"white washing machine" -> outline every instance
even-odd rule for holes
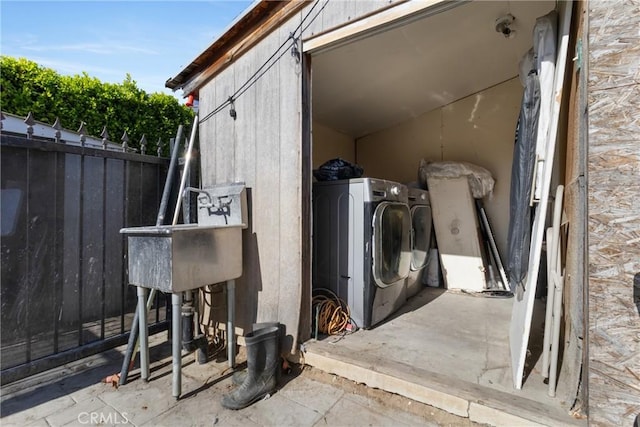
[[[313,287],[330,289],[349,305],[352,318],[360,328],[370,328],[390,315],[406,302],[406,281],[411,265],[410,233],[411,225],[411,216],[408,204],[407,187],[402,184],[373,178],[360,178],[347,180],[319,182],[313,183]]]
[[[422,289],[423,285],[422,277],[425,273],[428,262],[432,236],[432,213],[428,191],[416,188],[408,188],[408,200],[411,216],[411,262],[410,271],[406,281],[407,293],[407,297],[412,297]]]

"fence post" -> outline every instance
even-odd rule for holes
[[[33,131],[33,126],[35,123],[32,112],[29,112],[27,116],[24,121],[25,124],[27,124],[27,139],[32,139]]]
[[[85,145],[86,138],[85,134],[86,130],[85,123],[84,121],[81,121],[81,124],[79,130],[78,128],[78,132],[80,135],[80,144],[83,148]]]
[[[126,129],[121,139],[122,143],[122,151],[125,152],[127,151],[129,138],[127,134]]]
[[[102,138],[102,147],[105,151],[107,149],[107,145],[109,136],[107,128],[107,126],[105,125],[100,135]]]
[[[162,147],[162,140],[160,137],[157,143],[157,157],[161,157]]]
[[[144,155],[146,151],[146,146],[147,142],[146,137],[143,133],[143,135],[140,141],[140,153]]]
[[[60,121],[58,117],[56,117],[56,119],[52,127],[55,131],[55,142],[57,143],[61,143],[61,131],[62,127]]]

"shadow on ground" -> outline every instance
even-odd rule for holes
[[[102,382],[106,377],[120,372],[122,361],[122,356],[117,350],[110,350],[100,354],[98,358],[90,358],[96,366],[87,370],[86,359],[53,369],[44,373],[45,378],[40,385],[36,385],[34,376],[15,383],[4,386],[3,395],[12,395],[0,403],[0,416],[6,417],[32,408],[96,384]],[[164,342],[150,348],[150,360],[161,360],[171,354],[171,347],[169,343]],[[153,372],[161,371],[168,363],[152,365],[150,373],[150,382],[160,378],[165,374],[153,376]],[[128,377],[130,382],[140,377],[138,372]],[[20,391],[19,385],[24,384],[25,393]],[[137,365],[134,369],[138,369]]]

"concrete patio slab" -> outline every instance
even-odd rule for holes
[[[0,423],[1,427],[110,425],[119,426],[289,426],[360,426],[367,423],[374,425],[440,425],[475,426],[466,418],[461,418],[404,397],[373,389],[303,365],[293,365],[293,372],[283,376],[278,388],[272,395],[242,410],[234,411],[223,408],[220,403],[223,395],[233,390],[232,373],[223,357],[201,365],[195,363],[192,353],[183,355],[182,395],[178,401],[171,396],[171,345],[165,341],[166,334],[151,336],[150,343],[152,352],[150,382],[141,382],[137,368],[131,371],[128,384],[117,388],[101,381],[107,376],[120,371],[124,347],[102,354],[94,356],[3,386],[0,401]],[[241,349],[238,360],[242,368],[243,353]]]

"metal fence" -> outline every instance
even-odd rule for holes
[[[28,134],[24,137],[2,133],[1,140],[1,255],[0,316],[1,324],[0,382],[4,384],[40,371],[125,343],[136,303],[135,288],[126,284],[126,243],[119,231],[122,227],[154,225],[168,167],[168,159],[131,153],[69,144],[54,140],[37,139]],[[159,298],[150,314],[149,322],[153,332],[166,327],[165,298]]]

